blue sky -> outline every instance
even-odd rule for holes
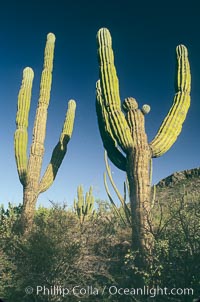
[[[56,36],[56,42],[54,62],[53,81],[47,125],[47,129],[43,167],[44,171],[50,159],[51,153],[58,140],[63,123],[68,100],[72,98],[77,101],[77,108],[73,135],[68,147],[68,151],[54,183],[51,188],[39,196],[38,203],[49,207],[49,200],[61,203],[66,202],[70,207],[76,194],[77,185],[82,184],[86,192],[92,184],[96,198],[107,199],[103,183],[103,173],[105,169],[103,157],[103,147],[98,129],[95,108],[95,84],[98,77],[96,34],[99,28],[106,27],[110,30],[113,40],[113,46],[116,66],[120,84],[120,94],[122,100],[129,95],[136,98],[140,106],[146,103],[151,106],[151,111],[146,118],[146,130],[150,141],[155,135],[172,102],[174,94],[175,54],[175,47],[181,43],[187,46],[191,65],[192,83],[192,97],[191,106],[181,134],[175,144],[165,155],[153,161],[153,182],[156,183],[161,179],[176,171],[198,167],[200,162],[199,154],[200,144],[199,136],[200,92],[200,64],[199,13],[197,1],[190,1],[185,7],[183,1],[169,1],[165,2],[153,1],[103,1],[79,1],[53,1],[5,1],[1,4],[0,17],[0,34],[1,38],[0,57],[0,174],[0,203],[6,204],[10,202],[17,204],[22,201],[22,187],[19,181],[15,163],[13,141],[18,92],[20,87],[23,68],[29,66],[33,68],[35,74],[30,114],[29,129],[29,144],[31,141],[32,129],[39,92],[39,84],[43,62],[43,57],[46,35],[52,31]],[[114,177],[118,186],[122,189],[125,175],[113,166],[113,177]]]

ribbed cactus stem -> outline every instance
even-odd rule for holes
[[[74,100],[70,100],[68,103],[68,107],[62,132],[58,143],[54,149],[52,155],[51,160],[45,172],[45,173],[40,182],[39,188],[39,192],[41,193],[47,190],[52,184],[57,174],[59,168],[67,151],[67,145],[71,137],[73,129],[75,114],[76,104]]]
[[[98,47],[99,60],[100,78],[102,94],[103,105],[105,110],[106,110],[108,122],[114,138],[118,144],[120,148],[124,151],[130,148],[132,148],[133,144],[132,138],[127,124],[124,116],[121,110],[120,104],[119,87],[118,80],[114,63],[114,57],[113,53],[110,32],[104,28],[99,30],[97,34],[97,41],[99,48]]]
[[[149,247],[150,243],[147,241],[152,238],[149,238],[148,229],[148,222],[147,217],[150,210],[150,205],[149,201],[150,193],[150,186],[149,167],[151,155],[149,146],[148,145],[147,136],[145,132],[145,124],[144,115],[140,109],[138,109],[138,105],[135,99],[131,98],[128,98],[124,100],[123,108],[126,112],[126,119],[132,134],[133,139],[135,148],[127,152],[127,177],[129,182],[130,190],[131,211],[132,215],[133,235],[133,245],[139,247],[142,252],[144,247]]]
[[[157,134],[153,140],[150,144],[150,148],[152,149],[152,157],[159,157],[165,153],[169,150],[176,140],[182,129],[182,126],[185,120],[188,110],[190,106],[190,97],[191,81],[190,68],[188,58],[188,53],[186,47],[180,44],[176,49],[177,57],[177,71],[175,89],[175,94],[173,103],[171,108],[169,112],[160,127]]]
[[[24,69],[23,74],[23,78],[21,87],[18,96],[18,104],[16,120],[16,130],[14,139],[15,153],[16,162],[18,174],[19,176],[20,182],[24,185],[26,184],[27,170],[27,160],[28,162],[27,155],[28,134],[27,130],[28,126],[28,121],[30,106],[32,88],[32,84],[34,75],[33,70],[28,67]]]
[[[126,159],[125,157],[119,149],[117,142],[114,137],[111,130],[108,119],[108,114],[105,108],[103,99],[101,91],[100,80],[96,82],[96,109],[98,120],[99,128],[102,139],[104,146],[108,153],[108,155],[110,159],[113,163],[115,165],[120,169],[124,171],[126,171]]]
[[[55,178],[63,159],[67,149],[67,144],[71,137],[73,128],[76,104],[73,100],[69,101],[67,114],[59,142],[54,149],[50,163],[41,181],[40,178],[44,150],[44,145],[46,130],[47,113],[49,104],[52,80],[53,60],[54,56],[55,38],[54,34],[50,33],[47,36],[47,40],[44,55],[44,63],[41,78],[39,99],[35,118],[31,148],[29,158],[27,161],[27,145],[28,137],[27,133],[28,121],[28,117],[30,105],[32,83],[33,77],[33,72],[29,67],[24,70],[22,85],[18,97],[18,108],[16,121],[17,129],[15,133],[15,151],[17,167],[20,180],[23,186],[23,201],[22,224],[25,232],[31,226],[33,219],[36,202],[39,194],[49,188]]]
[[[86,207],[85,209],[89,216],[90,215],[91,215],[94,209],[93,210],[94,204],[94,200],[95,200],[93,195],[93,191],[92,187],[90,187],[89,192],[86,193],[86,199],[85,197],[86,203]]]
[[[53,60],[54,56],[55,36],[51,33],[47,35],[47,40],[44,55],[44,65],[41,78],[40,89],[40,94],[38,104],[33,131],[33,139],[31,147],[31,152],[29,160],[29,171],[33,169],[37,170],[37,181],[34,174],[34,178],[37,183],[40,176],[41,164],[43,158],[44,150],[44,143],[46,131],[47,112],[49,104],[52,79]]]
[[[101,72],[102,78],[101,76],[102,85],[104,86],[104,90],[106,95],[105,101],[105,105],[106,107],[110,107],[114,106],[116,108],[120,108],[121,104],[119,93],[119,85],[115,67],[114,64],[114,57],[112,47],[112,40],[108,30],[104,28],[100,30],[99,31],[97,35],[98,51],[100,60],[99,61],[100,65],[99,65]],[[109,82],[110,85],[105,85]]]
[[[67,143],[68,143],[72,135],[74,124],[75,113],[76,107],[76,102],[73,100],[69,100],[68,105],[68,107],[66,115],[65,120],[62,131],[60,138],[60,141],[61,147],[63,150],[67,147]]]

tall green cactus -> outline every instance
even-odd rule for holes
[[[94,213],[94,197],[92,191],[92,187],[89,188],[89,192],[86,192],[85,198],[84,199],[83,188],[80,184],[77,189],[77,199],[74,199],[74,208],[75,212],[79,219],[81,224],[88,218],[92,216]]]
[[[190,88],[191,80],[187,49],[184,45],[179,45],[176,50],[177,56],[177,76],[174,100],[171,109],[162,123],[155,138],[148,144],[145,128],[145,120],[144,116],[150,111],[150,106],[145,105],[139,110],[136,100],[131,97],[125,99],[122,107],[125,113],[122,112],[119,90],[119,85],[116,71],[114,63],[114,56],[112,48],[112,40],[108,29],[103,28],[98,31],[97,37],[99,68],[99,75],[100,79],[97,83],[96,88],[96,108],[100,132],[104,146],[111,161],[120,169],[126,172],[129,184],[132,222],[132,238],[133,248],[140,251],[142,255],[146,255],[146,250],[150,248],[151,242],[151,238],[149,230],[148,217],[150,209],[150,162],[152,158],[160,156],[167,152],[174,143],[181,131],[182,125],[186,117],[187,112],[190,105]]]
[[[29,158],[27,156],[27,152],[28,134],[27,130],[32,88],[32,85],[34,74],[32,69],[28,67],[24,69],[22,83],[18,97],[18,106],[16,120],[16,130],[14,138],[15,153],[17,169],[20,181],[23,187],[23,201],[22,224],[25,229],[32,224],[36,202],[39,194],[47,190],[53,182],[67,150],[67,146],[72,134],[75,114],[76,104],[74,100],[70,100],[68,104],[68,108],[63,128],[58,143],[54,149],[52,155],[50,162],[42,178],[40,178],[42,163],[44,152],[44,144],[46,132],[47,111],[49,104],[52,79],[53,59],[54,55],[55,37],[53,33],[48,33],[44,56],[44,65],[41,78],[40,89],[40,94],[35,118],[31,148]]]

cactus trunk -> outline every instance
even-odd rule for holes
[[[26,185],[28,186],[24,187],[23,194],[23,209],[21,219],[21,223],[23,230],[24,230],[28,231],[31,227],[34,216],[35,208],[38,197],[37,189],[30,185]]]
[[[139,251],[145,254],[145,250],[151,246],[149,232],[148,217],[150,209],[150,183],[149,166],[151,155],[145,131],[145,124],[144,115],[138,107],[136,100],[132,98],[126,98],[123,104],[123,108],[126,112],[126,118],[134,143],[134,147],[127,151],[127,164],[126,168],[127,176],[129,184],[129,191],[131,208],[132,224],[132,244],[134,249]]]
[[[132,226],[132,243],[134,250],[140,250],[143,254],[150,244],[147,241],[149,225],[148,227],[148,215],[150,208],[150,186],[148,173],[149,169],[149,161],[148,156],[141,153],[142,150],[131,150],[127,156],[127,176],[129,184],[129,188],[130,192],[129,192],[131,208]]]

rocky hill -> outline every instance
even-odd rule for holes
[[[200,168],[194,168],[196,169],[187,170],[179,172],[176,172],[162,180],[156,185],[156,199],[160,199],[179,198],[185,194],[194,195],[199,195],[200,197]]]

